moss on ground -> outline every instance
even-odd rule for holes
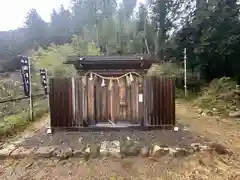
[[[220,115],[228,115],[229,112],[234,111],[236,110],[237,106],[237,99],[235,94],[236,86],[236,82],[229,78],[225,77],[222,78],[213,80],[209,85],[208,87],[203,88],[202,92],[200,96],[194,100],[194,105],[195,105],[203,109],[213,110],[213,109]]]
[[[19,113],[13,115],[7,116],[6,117],[1,119],[0,122],[0,139],[7,137],[12,136],[24,130],[29,124],[33,122],[34,121],[30,121],[29,116],[29,111],[26,110]],[[48,108],[46,102],[46,100],[38,100],[34,105],[34,120],[36,120],[47,113],[48,113]]]

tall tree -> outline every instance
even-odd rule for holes
[[[48,31],[48,25],[41,17],[38,13],[36,9],[31,9],[28,13],[26,18],[25,25],[27,31],[26,36],[27,34],[27,39],[31,41],[30,42],[31,44],[40,45],[45,45]]]
[[[50,30],[51,38],[54,43],[59,44],[63,44],[71,41],[71,14],[69,10],[65,9],[63,5],[61,5],[59,13],[54,9],[53,10],[51,15]]]

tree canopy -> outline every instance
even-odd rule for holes
[[[53,9],[50,22],[45,22],[38,13],[36,9],[30,10],[27,14],[24,28],[6,32],[0,32],[0,63],[9,70],[18,68],[14,62],[13,57],[20,53],[27,53],[29,50],[41,47],[46,49],[50,44],[63,45],[67,43],[75,44],[74,48],[79,48],[78,52],[85,51],[81,48],[87,45],[95,44],[100,50],[100,54],[110,55],[117,54],[122,55],[139,54],[146,53],[157,54],[160,62],[164,61],[167,62],[174,60],[181,64],[183,60],[183,49],[187,47],[188,69],[192,71],[200,70],[202,77],[208,80],[223,76],[238,77],[240,70],[240,63],[238,63],[240,32],[239,5],[237,0],[162,0],[155,1],[151,0],[145,1],[145,4],[138,4],[136,0],[72,0],[70,9],[61,6],[59,10]]]

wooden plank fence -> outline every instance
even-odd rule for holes
[[[114,119],[114,121],[128,121],[133,124],[138,124],[142,126],[153,127],[171,127],[175,126],[175,80],[171,77],[164,76],[162,77],[145,77],[141,79],[135,79],[135,82],[128,87],[126,87],[124,93],[120,90],[121,88],[113,83],[113,88],[111,91],[106,87],[101,87],[98,81],[95,82],[86,80],[86,77],[70,78],[54,78],[50,80],[50,94],[49,98],[51,118],[51,127],[56,128],[62,128],[81,127],[86,126],[83,124],[94,125],[99,122],[106,121],[109,119]],[[120,94],[125,93],[126,110],[123,109],[125,106],[120,105],[122,100],[121,101]]]

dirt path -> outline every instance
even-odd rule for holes
[[[184,103],[176,103],[176,112],[178,121],[182,124],[189,128],[189,130],[195,132],[208,138],[212,140],[212,141],[216,141],[223,144],[228,146],[230,148],[239,153],[240,151],[240,121],[232,118],[222,118],[211,116],[202,116],[201,114],[197,113],[198,108],[193,108],[190,104]]]
[[[111,158],[95,159],[88,161],[76,158],[65,160],[41,159],[36,160],[31,158],[18,160],[4,160],[0,161],[0,179],[7,180],[62,180],[79,180],[83,179],[96,180],[147,180],[171,180],[175,179],[184,180],[240,180],[240,159],[237,154],[231,157],[227,156],[220,156],[214,153],[202,152],[192,156],[181,158],[174,158],[166,156],[155,160],[144,158],[110,159]],[[187,104],[181,103],[182,104],[177,103],[176,108],[178,121],[191,131],[207,137],[213,141],[217,141],[227,145],[235,151],[239,151],[240,139],[239,133],[240,125],[232,120],[224,119],[217,121],[215,117],[202,116],[196,113],[196,110]],[[41,125],[38,123],[36,127]],[[27,134],[32,133],[31,130]],[[41,121],[46,123],[46,120]]]

